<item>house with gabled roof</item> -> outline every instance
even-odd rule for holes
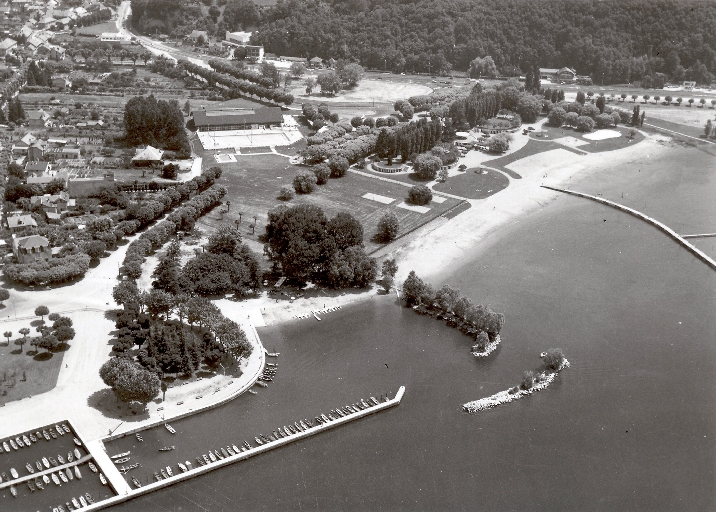
[[[31,215],[26,214],[24,215],[14,215],[7,218],[7,222],[9,230],[13,233],[19,232],[27,227],[37,227],[37,223]]]
[[[137,150],[137,154],[132,158],[132,163],[137,166],[143,166],[157,164],[162,164],[163,151],[149,145],[143,149]]]

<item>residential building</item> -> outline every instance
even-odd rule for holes
[[[26,116],[27,118],[28,126],[41,128],[45,127],[47,122],[51,116],[46,112],[42,109],[39,109],[35,111],[29,111]]]
[[[137,166],[145,166],[157,164],[162,164],[163,151],[148,145],[146,148],[138,150],[136,154],[132,159],[132,163]]]
[[[309,66],[312,68],[324,68],[323,61],[321,58],[316,56],[316,57],[311,58],[309,61]]]
[[[560,69],[548,68],[540,68],[540,78],[544,80],[549,80],[554,83],[559,83],[561,82],[570,83],[575,81],[577,75],[575,70],[567,67],[564,67]]]
[[[189,39],[195,42],[200,38],[198,37],[202,37],[204,42],[208,42],[209,38],[207,32],[205,31],[197,30],[193,30],[187,37],[187,39]]]
[[[103,188],[114,186],[114,173],[105,173],[104,177],[92,178],[73,178],[68,180],[68,192],[70,197],[74,198],[95,196],[99,194]]]
[[[30,200],[31,204],[34,205],[39,204],[45,213],[49,213],[60,214],[66,211],[73,211],[77,203],[75,199],[70,198],[69,193],[63,191],[58,194],[50,195],[52,194],[47,194],[40,196],[32,196]]]
[[[102,33],[99,37],[100,41],[118,42],[125,41],[129,41],[130,37],[119,33]]]
[[[28,176],[33,175],[43,175],[50,170],[50,166],[48,162],[42,161],[33,161],[26,164],[24,169]]]
[[[23,230],[27,227],[37,227],[37,223],[31,215],[27,214],[25,215],[14,215],[7,218],[8,227],[11,233],[16,233]]]
[[[0,42],[0,56],[4,56],[13,49],[17,47],[17,43],[14,39],[7,38]]]
[[[225,35],[225,40],[221,43],[226,46],[239,47],[245,48],[247,53],[247,59],[258,62],[262,62],[264,59],[264,46],[248,45],[251,34],[250,32],[229,32],[227,31]]]
[[[31,263],[40,260],[47,260],[51,258],[52,254],[48,238],[38,235],[28,236],[13,238],[13,252],[19,263]]]
[[[71,87],[71,83],[69,79],[66,77],[57,76],[59,77],[52,78],[51,83],[52,87],[63,89],[65,89]]]
[[[202,131],[245,130],[280,127],[282,123],[283,119],[280,107],[263,107],[265,108],[208,111],[204,110],[193,111],[191,115],[197,130]]]

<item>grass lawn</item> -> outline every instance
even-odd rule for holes
[[[453,194],[470,199],[483,199],[492,195],[506,188],[509,184],[509,179],[499,172],[488,170],[486,174],[481,174],[479,169],[468,169],[463,173],[448,178],[446,182],[436,184],[433,188],[435,191]]]
[[[498,169],[516,179],[522,179],[518,173],[504,167],[504,166],[521,159],[539,153],[556,149],[566,149],[571,151],[571,148],[559,144],[551,141],[545,141],[537,142],[537,140],[529,140],[527,144],[522,148],[514,153],[497,159],[485,162],[485,166]]]
[[[301,195],[286,203],[276,199],[282,185],[290,185],[297,171],[306,168],[289,164],[288,158],[275,155],[237,156],[237,163],[221,164],[223,174],[219,182],[230,190],[225,199],[231,202],[229,212],[225,206],[215,209],[199,221],[199,226],[212,229],[223,223],[234,224],[241,219],[240,230],[248,240],[258,242],[258,237],[264,233],[268,210],[279,204],[313,204],[322,208],[329,218],[341,211],[350,212],[364,225],[364,239],[368,253],[382,246],[372,241],[378,221],[385,212],[393,210],[400,220],[400,236],[441,215],[458,204],[459,200],[449,199],[441,204],[431,203],[429,212],[422,214],[396,207],[407,197],[408,188],[351,173],[339,179],[332,179],[309,195]],[[369,192],[394,199],[393,204],[387,205],[360,197]],[[257,219],[257,226],[253,234],[250,226],[255,215]]]
[[[271,151],[270,147],[266,146],[262,147],[247,147],[241,148],[241,153],[242,155],[247,154],[252,154],[267,153],[271,152]]]
[[[63,359],[64,352],[67,348],[66,344],[54,352],[47,353],[44,349],[40,350],[39,354],[35,352],[35,347],[30,346],[30,335],[22,348],[13,339],[7,346],[7,338],[3,338],[0,342],[0,405],[17,400],[49,391],[55,387]],[[26,380],[22,381],[24,372]],[[36,334],[32,328],[32,334]]]
[[[99,35],[106,32],[113,33],[117,33],[117,27],[114,21],[98,24],[85,27],[77,28],[77,34],[95,35]]]
[[[623,126],[611,127],[607,129],[620,132],[622,136],[600,140],[591,140],[583,138],[584,133],[579,132],[572,128],[563,126],[558,128],[549,126],[545,122],[540,133],[547,136],[547,140],[552,139],[557,139],[563,137],[572,137],[589,143],[579,146],[578,149],[590,153],[596,153],[615,150],[636,144],[645,138],[641,133],[637,132],[632,140],[627,137],[632,127],[628,126]],[[530,138],[536,138],[535,131],[530,134]],[[599,133],[600,130],[595,129],[592,133]],[[544,141],[539,143],[545,145]]]

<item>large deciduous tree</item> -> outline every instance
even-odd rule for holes
[[[118,399],[127,402],[137,401],[145,405],[160,393],[160,380],[156,373],[147,370],[138,364],[126,358],[113,357],[100,368],[100,376],[105,384],[111,388]]]

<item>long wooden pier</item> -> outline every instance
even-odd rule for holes
[[[651,224],[665,233],[713,269],[716,270],[716,261],[704,253],[670,228],[662,223],[636,210],[612,201],[595,196],[575,191],[542,185],[542,188],[548,189],[592,200],[623,211],[641,219]],[[691,236],[692,239],[697,236]]]
[[[331,429],[344,424],[399,405],[405,392],[405,387],[401,386],[394,398],[340,418],[335,419],[289,436],[275,440],[214,462],[204,466],[198,466],[187,472],[177,474],[166,479],[143,486],[137,489],[126,488],[124,493],[93,504],[82,509],[87,511],[102,509],[131,499],[175,484],[209,472],[219,468],[239,462],[291,443]]]

